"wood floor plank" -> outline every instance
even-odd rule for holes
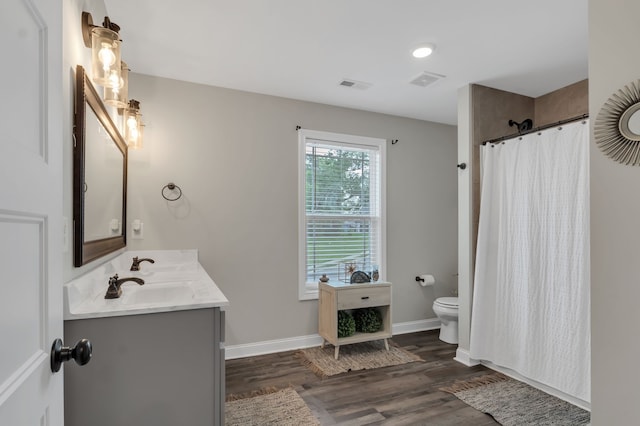
[[[464,380],[491,372],[483,366],[467,367],[453,360],[456,346],[439,341],[437,330],[394,336],[393,343],[421,357],[423,361],[396,366],[345,373],[337,376],[321,379],[304,366],[292,351],[226,361],[226,384],[227,394],[241,394],[270,387],[280,388],[291,386],[299,393],[322,425],[395,425],[486,426],[498,424],[491,417],[476,410],[449,394],[438,390],[458,380]]]

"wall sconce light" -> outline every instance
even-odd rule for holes
[[[124,109],[124,137],[129,149],[138,149],[142,148],[143,139],[142,141],[143,132],[142,115],[140,112],[140,102],[134,99],[130,99],[128,107]]]
[[[103,27],[93,25],[93,20],[91,14],[87,12],[82,12],[82,33],[85,46],[92,49],[92,78],[93,82],[100,86],[116,88],[121,85],[121,68],[122,70],[119,33],[120,27],[116,24],[111,22],[108,16],[104,17]]]
[[[127,64],[123,61],[121,61],[121,70],[120,83],[118,87],[104,86],[104,103],[120,109],[126,108],[128,105],[128,75],[129,71]]]

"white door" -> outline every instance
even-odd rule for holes
[[[63,425],[63,373],[51,374],[49,349],[54,339],[62,336],[62,162],[62,0],[0,0],[0,292],[0,426]]]

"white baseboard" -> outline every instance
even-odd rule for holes
[[[456,351],[456,355],[454,358],[454,360],[459,362],[469,367],[472,367],[480,364],[480,361],[471,358],[469,354],[468,350],[459,348]]]
[[[392,326],[392,335],[405,334],[415,332],[439,329],[441,325],[440,321],[437,317],[428,319],[406,322],[394,324]]]
[[[267,354],[291,350],[307,348],[321,345],[323,340],[317,333],[312,335],[300,336],[289,338],[226,346],[225,349],[225,359],[234,359]],[[431,330],[440,328],[440,322],[437,318],[429,319],[392,324],[392,334],[395,335],[421,331]]]
[[[225,359],[234,359],[267,354],[305,348],[319,346],[323,340],[317,333],[313,335],[300,336],[289,338],[235,345],[225,346]]]

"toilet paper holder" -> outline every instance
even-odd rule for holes
[[[415,281],[419,283],[422,287],[430,286],[434,285],[436,281],[434,276],[430,274],[423,274],[415,277]]]

